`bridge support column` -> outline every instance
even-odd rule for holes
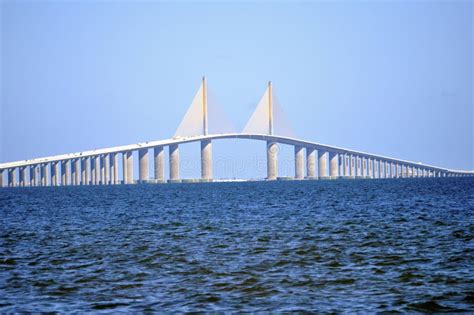
[[[111,152],[110,154],[106,154],[104,157],[106,162],[105,165],[105,169],[106,179],[105,181],[106,185],[113,185],[114,183],[114,164],[113,155]]]
[[[104,168],[104,185],[109,185],[110,183],[110,167],[109,156],[110,155],[106,154],[104,156],[103,154]],[[132,168],[133,170],[133,165]]]
[[[378,178],[377,165],[377,161],[376,159],[372,159],[372,178],[374,179]]]
[[[81,174],[80,171],[80,160],[79,158],[74,160],[74,169],[75,185],[79,186],[81,184],[80,181]]]
[[[373,179],[377,178],[378,173],[377,172],[377,160],[373,159],[371,159],[371,169],[372,173],[371,174]]]
[[[154,178],[156,182],[164,182],[165,178],[164,177],[164,152],[163,147],[155,147],[154,150]]]
[[[122,175],[123,181],[122,179],[122,184],[127,184],[128,180],[127,179],[127,161],[126,152],[122,152],[122,169],[123,167]]]
[[[383,163],[380,159],[378,162],[378,178],[381,179],[383,178]]]
[[[371,158],[367,157],[366,160],[366,177],[368,178],[372,178],[371,171]]]
[[[4,171],[2,170],[0,170],[0,188],[2,188],[4,184]]]
[[[113,153],[109,154],[110,174],[110,184],[114,185],[118,184],[119,181],[118,176],[118,157],[117,153]]]
[[[50,164],[48,163],[46,163],[42,165],[43,174],[42,175],[43,186],[50,186],[51,184],[49,180],[50,166]]]
[[[342,156],[342,176],[347,177],[348,175],[348,171],[347,158],[347,154],[341,154]]]
[[[100,157],[100,185],[106,185],[106,168],[105,157],[106,156],[102,155]]]
[[[8,169],[8,187],[15,187],[16,185],[16,179],[15,168],[11,169]]]
[[[347,162],[347,166],[346,171],[347,169],[347,174],[346,176],[350,178],[352,173],[352,162],[351,155],[347,154],[346,156]]]
[[[173,144],[169,145],[169,153],[170,173],[170,177],[169,182],[180,182],[179,173],[180,164],[179,159],[179,145],[177,144]]]
[[[82,158],[81,161],[81,185],[88,185],[87,164],[87,158]]]
[[[357,155],[355,155],[354,158],[354,162],[355,168],[354,166],[355,173],[354,171],[355,175],[354,177],[356,177],[360,176],[360,157]]]
[[[132,151],[128,151],[126,156],[127,158],[127,176],[128,184],[134,184],[134,172],[133,157],[133,153]]]
[[[85,157],[83,160],[83,166],[85,170],[84,171],[85,177],[84,181],[85,179],[84,185],[90,185],[90,177],[91,179],[90,170],[90,157]]]
[[[80,160],[80,181],[79,185],[85,185],[85,175],[86,169],[85,164],[85,160],[86,159],[82,158]]]
[[[21,187],[25,187],[26,185],[26,184],[25,167],[19,167],[19,186]]]
[[[97,185],[96,180],[97,182],[96,171],[97,171],[96,166],[97,157],[96,156],[92,156],[91,159],[90,171],[91,175],[91,185]]]
[[[100,177],[101,173],[100,168],[100,156],[96,156],[95,155],[93,164],[94,163],[95,181],[94,185],[100,185],[101,182]]]
[[[34,165],[30,165],[29,167],[30,187],[34,187],[35,185],[35,167]]]
[[[295,161],[295,179],[303,179],[304,177],[304,148],[301,146],[296,146],[294,147]]]
[[[319,179],[324,179],[328,178],[328,153],[329,152],[318,149],[318,168],[319,170],[318,175]]]
[[[75,186],[76,184],[77,186],[76,177],[76,173],[75,160],[71,160],[71,185]]]
[[[51,186],[58,186],[58,164],[57,162],[53,162],[49,165],[51,165]]]
[[[277,160],[278,146],[276,142],[267,141],[267,180],[275,180],[277,179],[278,169]]]
[[[66,171],[67,165],[67,161],[61,161],[61,185],[63,186],[67,186],[68,184],[68,180]]]
[[[367,161],[365,157],[361,157],[361,176],[364,178],[368,177],[368,174],[366,174],[366,165]]]
[[[330,152],[329,154],[330,162],[330,174],[331,178],[335,179],[339,178],[339,154],[334,152]]]
[[[201,180],[204,181],[212,181],[213,176],[212,167],[212,144],[211,140],[204,140],[202,141],[201,142]]]
[[[115,174],[115,184],[119,184],[120,183],[119,178],[119,160],[118,153],[114,153],[114,162],[115,166],[114,170]]]
[[[307,162],[306,169],[306,176],[308,179],[312,179],[316,178],[316,155],[315,150],[316,149],[307,147],[306,150],[306,164]]]
[[[146,183],[149,179],[149,168],[148,153],[148,149],[141,149],[138,151],[139,155],[139,183]]]

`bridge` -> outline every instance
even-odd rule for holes
[[[179,146],[186,143],[201,142],[201,178],[197,181],[208,182],[213,181],[212,164],[212,141],[229,139],[245,139],[266,142],[267,172],[266,180],[278,180],[278,144],[294,146],[295,179],[370,179],[436,177],[459,177],[474,176],[474,171],[455,170],[344,148],[274,134],[275,125],[278,121],[276,114],[271,81],[261,100],[242,133],[219,133],[209,134],[208,129],[207,79],[203,78],[202,83],[174,137],[169,139],[53,156],[5,163],[0,164],[0,187],[20,187],[86,185],[108,185],[146,183],[178,183],[183,181],[180,177],[180,169]],[[138,151],[138,181],[135,180],[134,171],[133,154]],[[169,177],[165,177],[165,147],[169,155]],[[150,158],[152,150],[153,173],[150,177]],[[119,177],[119,157],[122,157],[122,171]]]

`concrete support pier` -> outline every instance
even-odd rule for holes
[[[55,162],[51,163],[51,186],[59,186],[59,166],[58,162]]]
[[[110,184],[115,185],[119,183],[118,174],[118,157],[117,153],[112,153],[110,154],[109,154],[110,174]]]
[[[20,167],[19,170],[19,186],[21,187],[25,187],[26,185],[26,168],[24,167]]]
[[[4,170],[0,170],[0,187],[3,187],[4,185]]]
[[[8,170],[8,187],[15,187],[16,185],[16,179],[15,168]]]
[[[295,179],[303,179],[304,177],[304,148],[301,146],[296,146],[294,147],[295,161]]]
[[[71,160],[71,185],[76,185],[76,175],[75,164],[75,160]]]
[[[334,152],[330,152],[329,154],[330,164],[330,174],[331,178],[338,178],[339,176],[339,154]]]
[[[213,176],[212,167],[212,144],[211,140],[204,140],[202,141],[201,142],[201,179],[204,181],[212,181]]]
[[[268,141],[267,144],[267,180],[275,180],[277,179],[278,169],[277,161],[278,147],[277,143],[275,142]]]
[[[342,154],[342,176],[347,177],[349,173],[348,172],[347,158],[347,154]]]
[[[306,148],[306,176],[308,179],[312,179],[316,178],[316,153],[314,148]]]
[[[97,182],[96,173],[96,163],[97,157],[93,156],[94,157],[91,157],[90,173],[91,181],[91,185],[97,185],[96,180]]]
[[[66,161],[61,161],[60,164],[60,182],[61,186],[65,186],[67,185],[66,174]]]
[[[360,175],[361,177],[360,172],[361,168],[360,163],[360,157],[356,155],[354,158],[355,162],[355,176],[357,179]]]
[[[106,154],[104,156],[103,154],[104,170],[104,176],[103,183],[104,185],[108,185],[110,182],[110,169],[109,156],[110,155]]]
[[[84,158],[81,158],[80,161],[81,166],[80,167],[80,185],[86,185],[86,163]]]
[[[41,186],[45,187],[50,185],[49,182],[48,177],[49,179],[49,164],[42,164],[41,167]]]
[[[354,172],[354,161],[352,153],[350,156],[349,154],[349,177],[355,177]]]
[[[100,185],[100,156],[95,156],[94,158],[95,162],[94,160],[95,167],[94,165],[95,179],[95,185]]]
[[[164,151],[163,147],[155,147],[154,150],[154,178],[156,182],[164,182],[165,178],[164,177]]]
[[[81,184],[80,181],[81,176],[80,169],[80,159],[75,159],[74,162],[74,169],[75,185],[79,186]]]
[[[324,179],[328,178],[328,152],[326,151],[318,150],[318,168],[319,170],[318,175],[319,179]]]
[[[100,158],[100,185],[107,185],[107,172],[106,174],[107,167],[105,159],[105,155],[101,155]]]
[[[122,184],[127,184],[127,161],[126,152],[122,152],[122,175],[123,181],[122,179]]]
[[[169,171],[169,178],[170,176],[169,182],[176,183],[176,182],[180,182],[179,173],[179,163],[180,165],[179,158],[179,147],[177,144],[173,144],[169,146],[169,162],[170,166]]]
[[[30,177],[29,181],[30,183],[30,187],[34,187],[35,185],[35,167],[34,165],[30,165],[29,168],[29,177]]]
[[[100,185],[105,185],[106,183],[106,168],[105,157],[106,156],[102,155],[100,157]]]
[[[115,184],[114,183],[114,163],[112,154],[106,154],[106,161],[107,159],[106,168],[107,179],[106,184],[111,185]]]
[[[133,164],[133,152],[131,151],[127,151],[125,154],[125,161],[124,165],[126,165],[126,170],[125,175],[126,173],[125,182],[127,184],[134,184]]]
[[[149,179],[149,164],[148,153],[148,149],[141,149],[138,151],[139,155],[139,183],[146,183]]]

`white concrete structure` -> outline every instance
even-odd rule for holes
[[[303,179],[304,177],[304,147],[300,146],[296,146],[294,147],[295,151],[295,179]]]
[[[138,151],[138,183],[157,182],[165,182],[165,173],[164,148],[169,147],[169,182],[180,182],[180,170],[179,145],[187,143],[201,142],[201,181],[213,181],[212,164],[212,145],[214,141],[228,139],[247,139],[266,143],[267,180],[278,180],[278,157],[280,145],[294,146],[295,172],[295,179],[304,179],[304,168],[306,164],[306,178],[347,178],[452,177],[474,176],[474,172],[448,169],[405,160],[287,137],[274,135],[273,98],[272,85],[269,81],[266,93],[262,99],[268,104],[262,116],[265,120],[262,132],[215,134],[208,134],[207,82],[203,77],[200,100],[202,120],[201,134],[186,137],[176,136],[170,139],[135,144],[26,160],[4,163],[0,163],[0,187],[66,185],[135,184],[134,172],[133,153]],[[154,178],[150,180],[149,150],[153,148],[153,172]],[[119,154],[122,154],[122,181],[119,177]],[[316,163],[319,167],[316,174]],[[51,169],[51,177],[47,176]]]
[[[170,172],[170,176],[169,182],[178,182],[180,181],[179,174],[179,148],[178,144],[173,144],[169,146],[169,152]]]
[[[328,178],[328,153],[329,152],[318,149],[318,178],[320,179],[324,179]]]
[[[310,147],[306,147],[306,165],[307,169],[306,172],[306,176],[308,179],[312,179],[316,178],[316,153],[315,149]]]

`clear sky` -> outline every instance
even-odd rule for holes
[[[469,1],[419,1],[329,2],[202,3],[59,1],[1,1],[1,51],[0,162],[10,161],[167,138],[173,135],[199,86],[202,75],[207,75],[210,91],[240,130],[244,126],[264,91],[268,80],[272,80],[275,92],[298,138],[451,168],[473,169],[473,3]],[[236,140],[214,142],[215,177],[264,177],[265,143]],[[194,177],[199,175],[199,144],[181,146],[182,177]],[[280,175],[293,175],[293,148],[281,146]]]

